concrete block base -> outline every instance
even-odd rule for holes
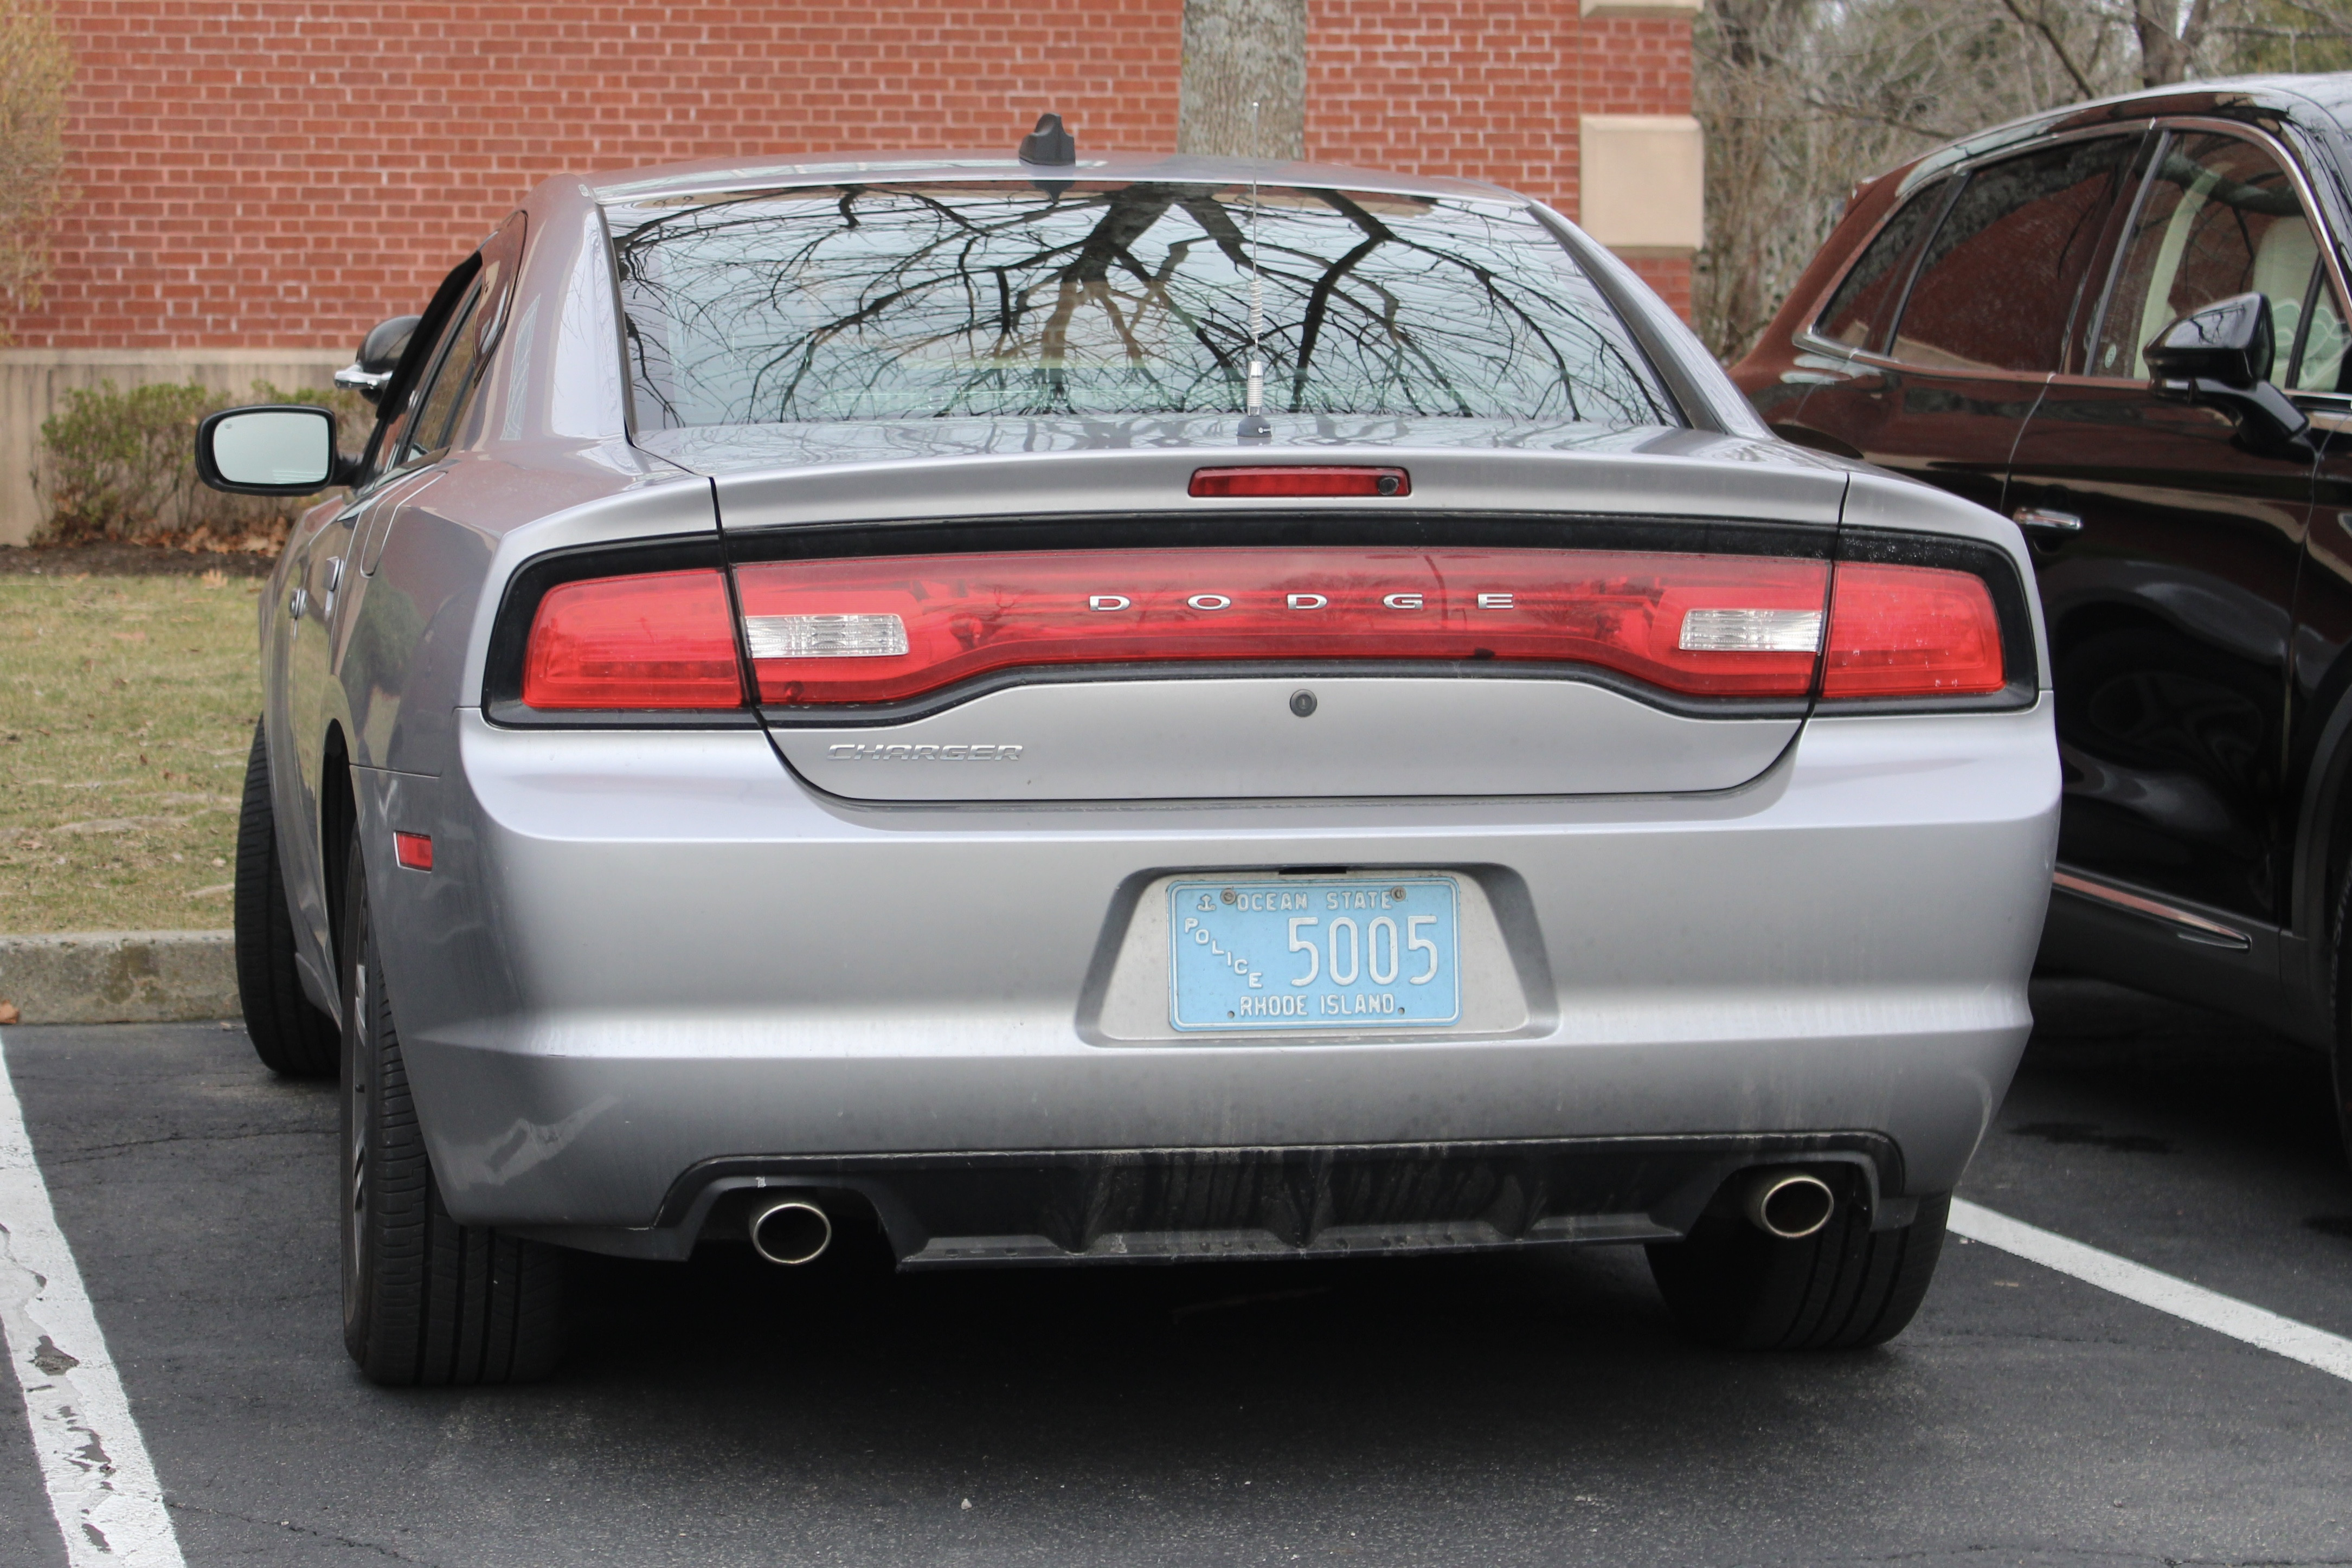
[[[234,1018],[240,1016],[230,931],[107,931],[31,936],[0,936],[0,1001],[16,1007],[24,1024],[160,1022]]]

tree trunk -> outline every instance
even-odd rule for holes
[[[1178,152],[1186,154],[1290,160],[1304,158],[1307,0],[1187,0],[1184,6]],[[1256,132],[1253,139],[1251,103],[1259,102]]]
[[[2184,19],[2179,0],[2135,0],[2134,16],[2140,50],[2142,85],[2152,88],[2185,80],[2210,19],[2210,0],[2193,0]]]

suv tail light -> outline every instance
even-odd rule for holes
[[[1538,661],[1600,666],[1656,688],[1694,696],[1803,699],[1811,689],[1829,576],[1828,563],[1793,558],[1596,551],[1238,547],[1213,549],[1115,550],[809,560],[739,567],[738,584],[761,700],[776,704],[819,704],[900,700],[990,672],[1020,667],[1159,661],[1441,660]]]
[[[2000,691],[2007,681],[2000,618],[1986,582],[1972,573],[1946,569],[1846,561],[1836,567],[1822,693],[1824,698],[1892,699],[1987,694]]]
[[[527,707],[543,710],[698,710],[740,708],[745,700],[726,584],[719,570],[707,568],[564,583],[548,591],[537,607],[525,652],[521,696]]]

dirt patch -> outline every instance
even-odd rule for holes
[[[278,552],[215,551],[181,546],[104,542],[68,545],[0,545],[0,574],[110,577],[199,576],[212,571],[240,578],[267,578],[275,564]]]

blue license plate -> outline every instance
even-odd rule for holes
[[[1457,940],[1458,886],[1451,876],[1418,876],[1388,879],[1296,878],[1179,881],[1170,887],[1171,1024],[1178,1031],[1354,1030],[1449,1025],[1461,1017]]]

